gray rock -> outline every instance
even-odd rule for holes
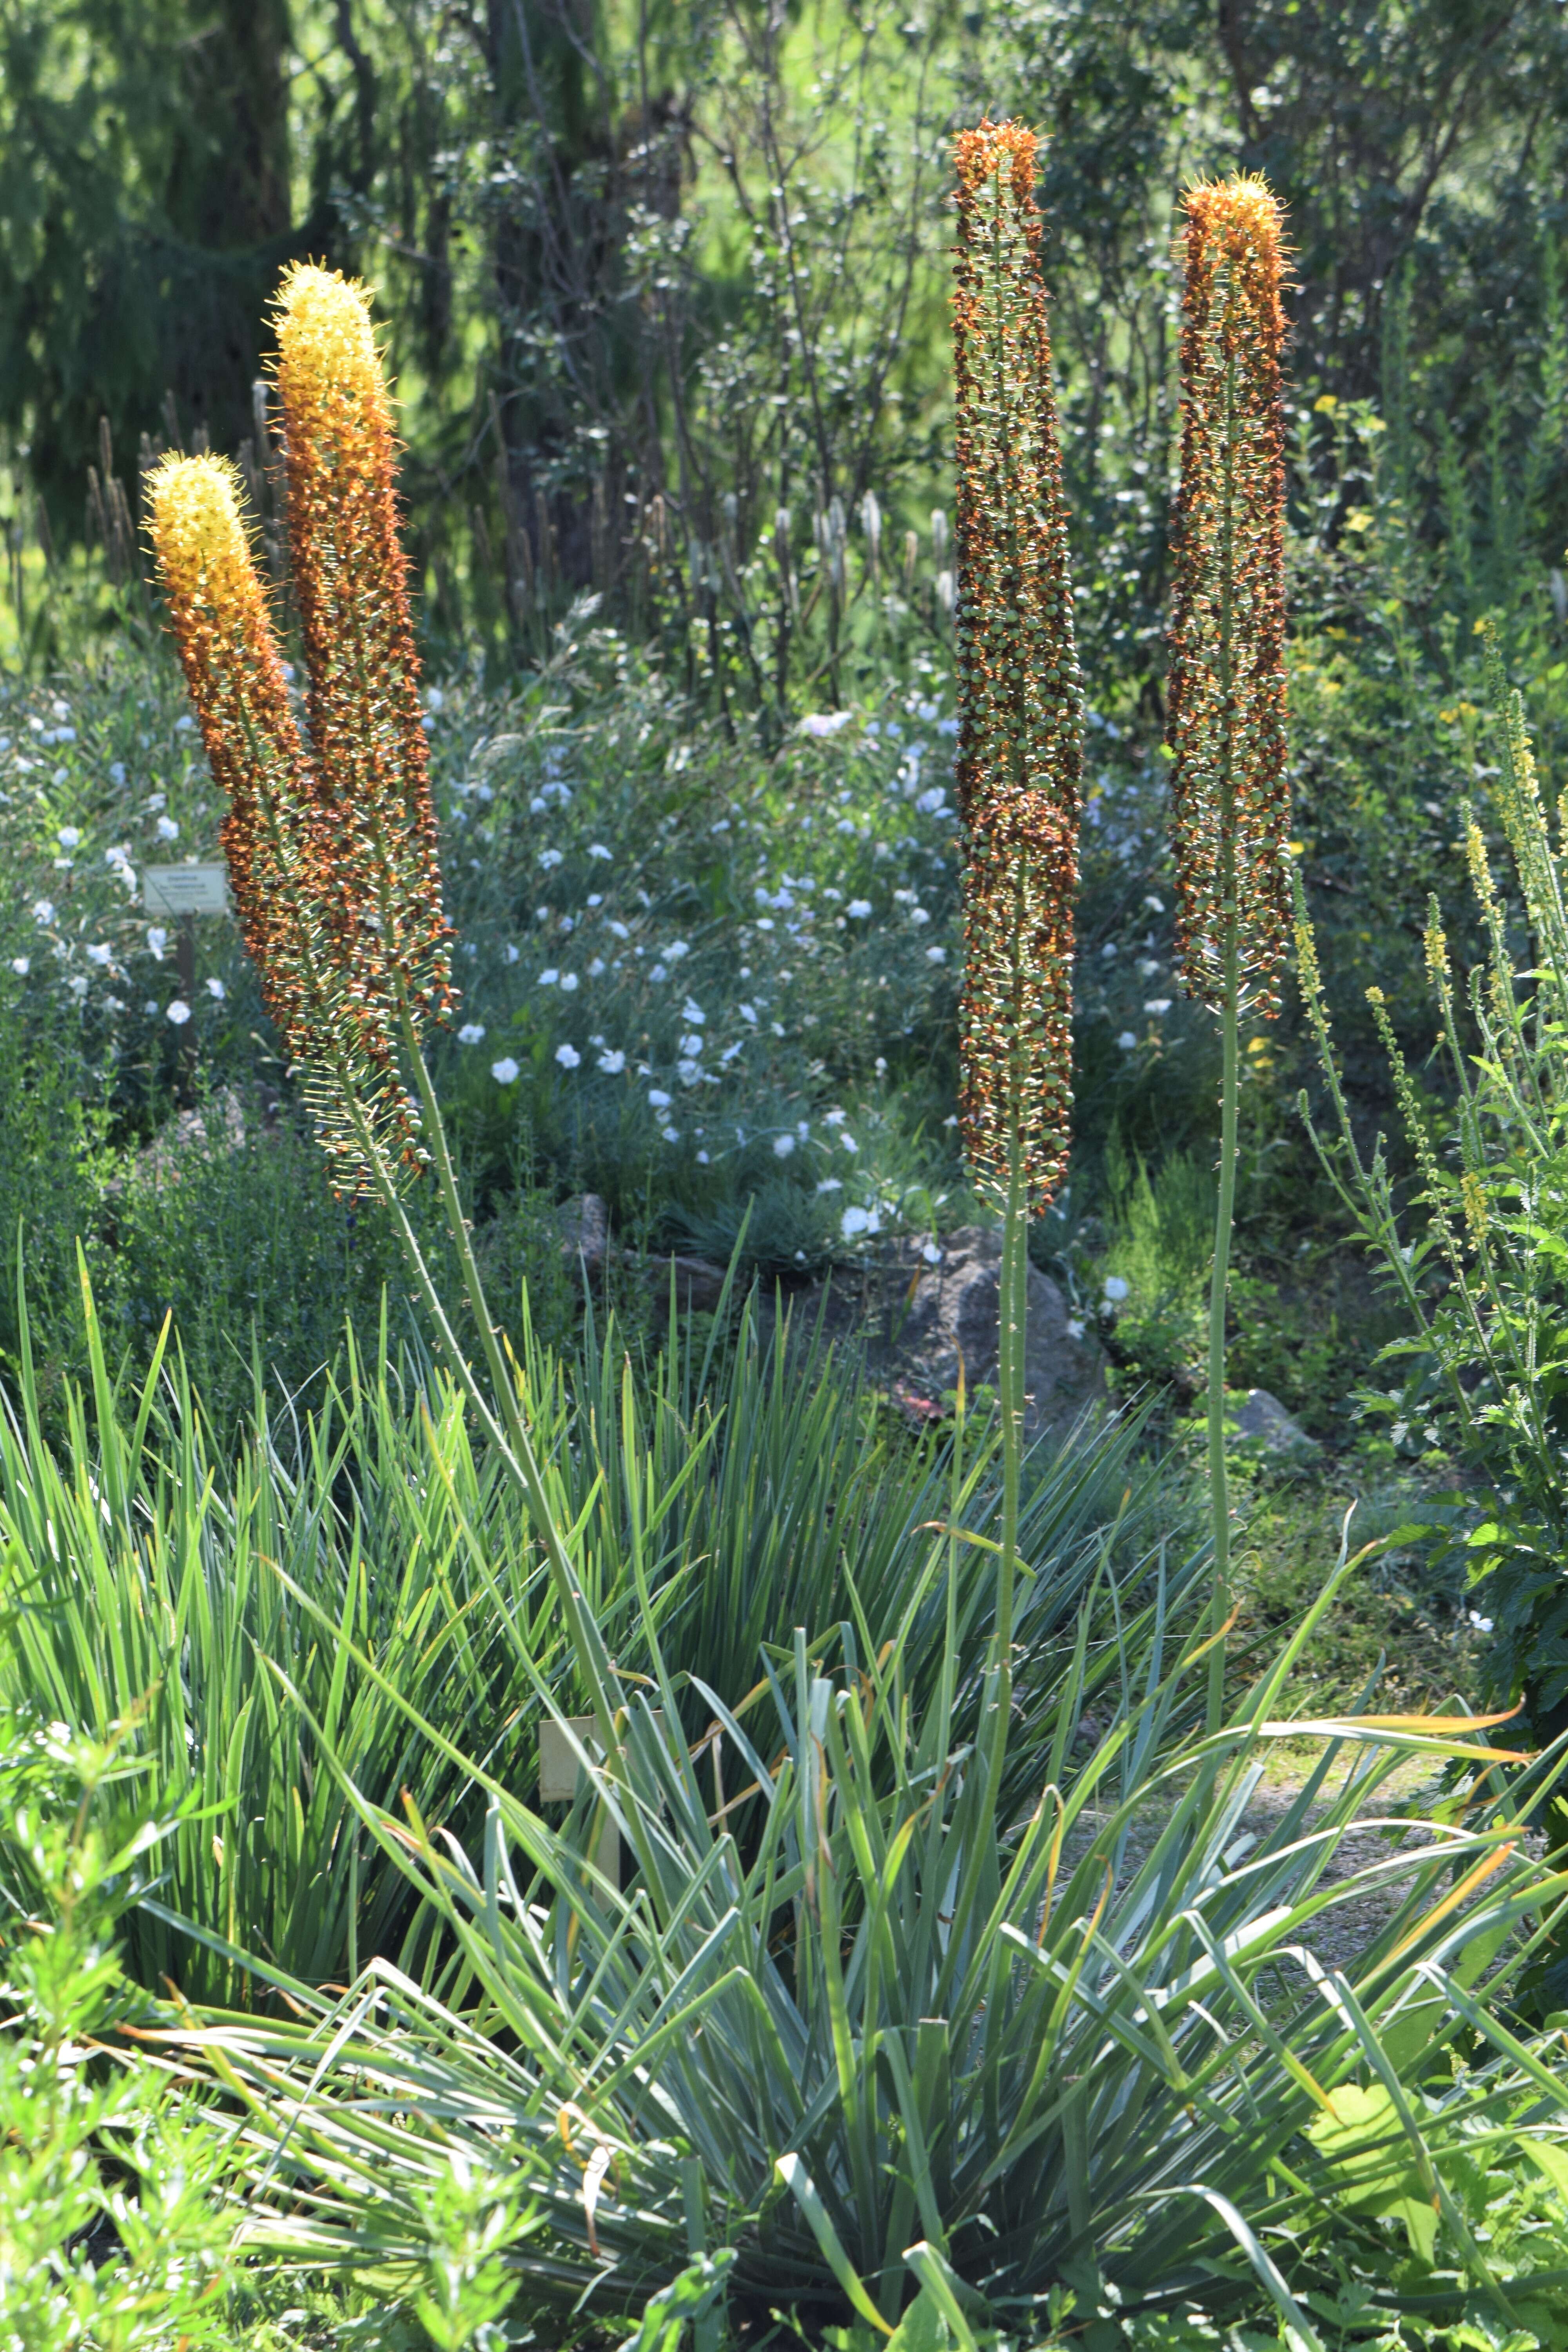
[[[1321,1451],[1317,1444],[1290,1415],[1277,1398],[1264,1389],[1251,1389],[1236,1419],[1237,1438],[1270,1455],[1300,1460],[1310,1459]]]
[[[609,1247],[608,1211],[603,1197],[588,1192],[562,1203],[555,1213],[561,1236],[561,1255],[586,1275],[597,1275],[603,1268]]]
[[[677,1307],[682,1311],[712,1312],[718,1307],[727,1270],[698,1256],[674,1255],[651,1259],[646,1267],[647,1278],[656,1304],[668,1303],[672,1270],[674,1275]]]
[[[996,1381],[999,1360],[1000,1230],[974,1227],[959,1230],[937,1243],[918,1238],[894,1244],[875,1266],[836,1269],[827,1286],[813,1283],[795,1289],[789,1304],[792,1331],[798,1339],[815,1331],[819,1317],[827,1338],[863,1344],[873,1378],[893,1381],[898,1401],[912,1411],[958,1386],[961,1361],[967,1391]],[[1105,1397],[1103,1361],[1097,1345],[1071,1329],[1068,1303],[1054,1280],[1031,1266],[1028,1278],[1026,1353],[1026,1433],[1064,1434],[1082,1415],[1101,1406]]]

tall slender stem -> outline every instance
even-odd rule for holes
[[[1011,1664],[1020,1503],[1025,1395],[1027,1286],[1027,1191],[1021,1110],[1016,1089],[1008,1129],[1008,1181],[1004,1217],[999,1286],[999,1380],[1003,1451],[1003,1512],[993,1661],[995,1713],[994,1754],[997,1770],[1005,1744],[1011,1700]]]
[[[1225,1438],[1226,1320],[1236,1186],[1239,1039],[1240,944],[1236,839],[1235,553],[1237,428],[1237,364],[1232,358],[1226,367],[1223,439],[1219,602],[1219,677],[1223,719],[1220,756],[1218,894],[1223,927],[1221,1144],[1209,1328],[1207,1433],[1214,1557],[1206,1717],[1208,1731],[1216,1732],[1223,1724],[1226,1654],[1223,1632],[1230,1612],[1230,1507]]]
[[[527,1501],[564,1611],[607,1760],[614,1757],[616,1710],[606,1677],[606,1657],[602,1659],[574,1566],[559,1532],[527,1423],[517,1402],[517,1390],[491,1319],[447,1142],[447,1131],[407,1002],[402,1004],[402,1037],[411,1064],[442,1203],[487,1365],[495,1408],[506,1431],[503,1456]],[[473,1385],[444,1314],[441,1326],[466,1389]],[[405,1247],[415,1237],[397,1201]]]
[[[1213,1533],[1212,1647],[1208,1668],[1207,1728],[1215,1732],[1221,1727],[1224,1713],[1225,1647],[1222,1632],[1230,1611],[1229,1571],[1230,1512],[1225,1431],[1226,1330],[1228,1273],[1235,1206],[1237,1134],[1239,1007],[1237,928],[1234,919],[1227,926],[1225,963],[1226,989],[1222,1024],[1221,1147],[1210,1309],[1207,1433]]]

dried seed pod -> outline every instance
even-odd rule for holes
[[[279,298],[277,380],[284,427],[286,507],[294,587],[307,648],[309,727],[323,813],[333,835],[334,911],[366,1005],[391,1019],[398,1003],[442,1020],[451,1010],[450,932],[445,919],[404,551],[399,540],[392,408],[364,289],[336,273],[301,265],[286,274]]]
[[[984,123],[955,140],[958,204],[954,305],[960,730],[955,784],[965,831],[966,975],[961,1013],[963,1132],[971,1165],[990,1191],[1005,1191],[1011,1131],[1018,1136],[1030,1207],[1043,1207],[1066,1170],[1070,1118],[1072,916],[1083,723],[1047,324],[1047,298],[1039,266],[1040,219],[1035,202],[1036,138],[1021,125]]]
[[[1180,488],[1175,518],[1168,714],[1179,964],[1187,991],[1215,1012],[1223,1009],[1228,940],[1233,939],[1238,979],[1249,1008],[1272,1013],[1289,917],[1285,860],[1290,811],[1286,770],[1283,418],[1281,392],[1283,239],[1279,207],[1262,179],[1240,176],[1187,191],[1181,362],[1183,415]]]

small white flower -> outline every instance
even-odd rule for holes
[[[689,1057],[681,1057],[676,1064],[678,1076],[684,1086],[690,1087],[700,1081],[706,1075],[700,1061]]]
[[[598,1056],[597,1068],[609,1075],[618,1075],[625,1069],[626,1057],[622,1049],[613,1049]]]
[[[755,1026],[759,1018],[754,1006],[747,1003],[741,1003],[738,1008],[741,1016],[749,1025]]]
[[[1146,1001],[1143,1008],[1145,1013],[1157,1017],[1162,1016],[1170,1011],[1173,1000],[1166,998],[1158,998]]]
[[[476,1045],[481,1042],[486,1033],[485,1024],[470,1022],[462,1025],[458,1032],[458,1042],[467,1045]]]
[[[146,805],[149,812],[155,812],[163,808],[166,804],[166,794],[161,791],[149,795]]]
[[[71,850],[79,845],[81,838],[80,829],[68,825],[58,828],[57,837],[62,849]]]
[[[579,977],[576,972],[570,971],[563,971],[559,984],[563,992],[574,992],[580,985]]]
[[[443,709],[445,698],[443,691],[438,688],[432,686],[426,691],[426,699],[427,709],[433,713],[438,713]]]
[[[149,950],[154,959],[161,961],[166,949],[168,935],[166,928],[159,926],[149,927],[146,934]]]
[[[731,1062],[743,1051],[746,1041],[743,1037],[734,1041],[721,1051],[720,1057],[721,1064],[727,1065]]]
[[[209,995],[217,1001],[222,1001],[226,996],[226,992],[224,982],[216,976],[207,978],[205,984]]]
[[[826,1194],[840,1192],[843,1188],[841,1180],[830,1177],[818,1181],[816,1189],[818,1194]]]
[[[178,822],[166,815],[160,815],[157,821],[156,831],[159,838],[166,842],[171,842],[178,838],[180,829]]]
[[[783,1039],[786,1034],[783,1024],[775,1021],[769,1024],[771,1032],[775,1037]]]
[[[147,1000],[143,1005],[143,1013],[149,1017],[155,1017],[160,1009],[156,1000]]]
[[[1137,967],[1140,976],[1145,979],[1152,977],[1160,971],[1160,965],[1156,960],[1150,958],[1143,958],[1139,961]]]
[[[1086,1327],[1080,1318],[1073,1318],[1067,1320],[1066,1328],[1068,1336],[1075,1339],[1082,1339]]]
[[[89,982],[86,976],[79,975],[70,978],[68,983],[69,992],[79,1001],[85,997],[89,987]]]
[[[1125,1278],[1110,1275],[1105,1279],[1102,1295],[1107,1303],[1116,1304],[1125,1300],[1129,1295],[1130,1286]]]
[[[1122,1051],[1131,1051],[1135,1049],[1141,1041],[1131,1031],[1124,1031],[1118,1035],[1117,1044]]]
[[[195,723],[194,718],[188,713],[180,717],[174,723],[174,732],[188,732],[193,730]]]
[[[570,1071],[580,1066],[582,1057],[578,1050],[569,1043],[563,1041],[556,1049],[554,1058],[558,1065]]]
[[[547,967],[541,971],[538,980],[539,986],[553,986],[558,983],[560,976],[558,967]]]
[[[925,950],[927,961],[936,965],[945,964],[946,960],[946,950],[941,946],[933,946]]]
[[[690,951],[688,943],[683,940],[676,940],[663,952],[666,958],[672,962],[677,961],[688,956]]]
[[[512,1057],[505,1056],[491,1064],[491,1076],[501,1087],[508,1087],[515,1083],[520,1075],[520,1065]]]
[[[798,731],[805,736],[819,740],[831,738],[852,721],[853,713],[846,709],[827,713],[809,714],[802,718],[798,724]]]
[[[89,944],[85,950],[89,961],[100,968],[106,967],[112,961],[112,948],[107,943]]]
[[[504,950],[504,960],[509,966],[514,965],[521,960],[521,950],[515,944],[508,943]]]
[[[190,1006],[181,999],[175,999],[171,1002],[166,1009],[166,1019],[176,1027],[182,1027],[189,1022],[192,1016]]]
[[[923,926],[931,921],[929,911],[921,907],[913,907],[910,912],[910,921],[916,926]]]
[[[870,916],[872,909],[871,902],[859,898],[854,898],[848,902],[846,912],[848,917],[855,919],[862,919]]]
[[[792,1155],[795,1148],[795,1137],[786,1131],[774,1137],[773,1146],[773,1153],[782,1159]]]
[[[589,845],[587,855],[592,859],[602,861],[611,861],[613,854],[609,848],[601,843],[595,842]]]
[[[851,1205],[844,1210],[840,1222],[841,1235],[846,1239],[852,1239],[863,1234],[875,1234],[880,1230],[879,1213]]]
[[[606,968],[604,959],[600,957],[595,957],[587,967],[587,975],[591,980],[601,976]]]
[[[1484,1615],[1472,1609],[1467,1612],[1468,1622],[1475,1630],[1483,1633],[1490,1633],[1494,1626],[1494,1621],[1491,1617]]]
[[[689,994],[682,1008],[682,1018],[689,1024],[700,1026],[705,1023],[706,1017],[704,1011],[695,1002]]]
[[[1163,899],[1157,895],[1152,893],[1145,896],[1143,903],[1147,908],[1157,913],[1163,913],[1164,910]]]
[[[26,977],[30,971],[30,959],[26,956],[19,956],[11,960],[11,970],[19,976]]]
[[[595,908],[603,904],[603,894],[595,892],[588,894],[585,904],[591,908]]]
[[[706,1150],[700,1150],[695,1156],[698,1163],[703,1165],[710,1165],[710,1155]]]
[[[699,1033],[688,1033],[680,1038],[679,1049],[681,1055],[690,1057],[700,1056],[703,1050],[705,1041]]]
[[[665,1090],[657,1087],[648,1089],[647,1097],[648,1104],[656,1109],[668,1108],[672,1101],[672,1097]]]
[[[123,762],[117,760],[110,763],[108,771],[110,781],[117,787],[122,787],[126,780],[126,770]]]
[[[941,1262],[942,1255],[942,1248],[933,1242],[929,1242],[922,1245],[921,1255],[926,1265],[934,1265]]]
[[[679,1131],[672,1126],[667,1125],[661,1130],[663,1138],[668,1143],[674,1144],[679,1141]]]
[[[839,1133],[838,1140],[841,1147],[852,1155],[858,1153],[858,1142],[847,1131]]]
[[[540,852],[539,864],[548,870],[559,866],[563,862],[563,853],[552,848],[548,848]]]
[[[606,927],[617,940],[624,941],[629,937],[628,927],[623,922],[616,919],[606,919]]]
[[[538,814],[546,813],[548,805],[542,797],[536,795],[530,800],[530,813]]]
[[[52,902],[46,898],[41,898],[34,902],[32,911],[35,919],[41,925],[47,925],[53,922],[56,910]]]

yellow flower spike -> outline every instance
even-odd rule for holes
[[[286,502],[294,583],[306,645],[310,728],[323,808],[332,834],[337,921],[371,1024],[446,1017],[451,1009],[450,935],[444,915],[405,555],[399,540],[393,411],[364,289],[337,274],[306,264],[286,273],[279,297],[277,379],[284,423]]]
[[[315,773],[293,716],[265,586],[253,561],[241,508],[238,471],[224,458],[167,457],[148,476],[149,529],[172,628],[212,772],[228,801],[220,835],[246,948],[258,971],[265,1003],[304,1079],[305,1090],[340,1191],[362,1190],[368,1176],[348,1113],[347,1092],[357,1087],[369,1118],[401,1154],[411,1150],[414,1129],[403,1090],[394,1080],[395,1046],[384,1018],[345,1018],[353,983],[335,952],[333,849]]]

